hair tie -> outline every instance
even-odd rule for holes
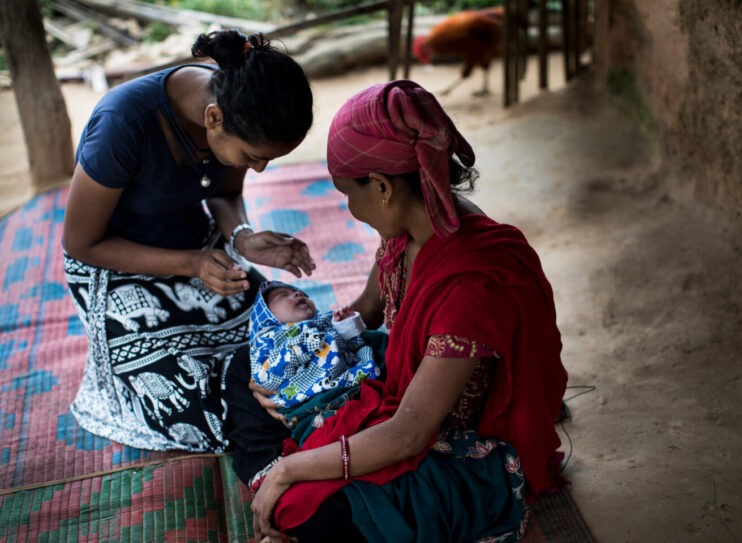
[[[243,52],[246,54],[253,49],[253,45],[249,42],[251,41],[246,41],[243,46]]]

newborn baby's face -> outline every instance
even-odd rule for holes
[[[285,287],[278,287],[268,291],[266,302],[273,315],[282,323],[298,322],[313,318],[316,314],[316,308],[313,302],[301,291]]]

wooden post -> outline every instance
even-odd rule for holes
[[[504,103],[504,107],[508,107],[518,101],[519,80],[518,63],[518,43],[519,23],[518,19],[519,9],[519,0],[504,0],[503,4],[505,9],[503,33],[503,58],[504,90],[503,97]]]
[[[401,34],[403,7],[404,0],[388,0],[388,42],[389,46],[388,55],[389,77],[392,80],[396,79],[397,68],[399,63],[401,40]]]
[[[412,47],[414,27],[414,8],[415,0],[409,0],[406,40],[404,64],[404,78],[409,79],[412,54]]]
[[[528,46],[527,42],[528,22],[528,8],[529,0],[519,0],[516,2],[517,8],[517,32],[515,36],[517,55],[517,72],[519,80],[523,80],[525,76],[527,64]],[[519,93],[519,89],[516,89],[516,97]]]
[[[582,0],[572,0],[574,7],[574,14],[572,18],[572,42],[574,47],[573,50],[573,73],[574,75],[578,74],[581,70],[580,54],[583,45],[582,40],[582,30],[581,26],[582,14]]]
[[[28,153],[33,189],[38,192],[68,180],[74,167],[71,126],[62,92],[56,77],[45,39],[45,33],[38,0],[1,0],[0,5],[0,37],[11,74],[13,87]]]
[[[571,52],[572,48],[571,35],[571,17],[570,0],[562,0],[562,30],[565,78],[566,81],[571,81],[573,74],[572,69]]]
[[[510,92],[510,65],[511,61],[510,44],[509,38],[511,22],[511,5],[510,0],[503,0],[504,16],[502,38],[503,79],[503,107],[508,108],[512,102]]]
[[[539,41],[538,45],[539,63],[539,85],[540,89],[548,89],[548,42],[547,25],[548,23],[547,0],[539,0]]]
[[[589,22],[591,7],[591,3],[586,0],[577,0],[579,4],[579,18],[577,22],[577,33],[579,37],[578,41],[577,56],[578,69],[581,71],[588,67],[587,65],[583,65],[581,61],[583,51],[589,48],[594,52],[592,36],[591,35]]]

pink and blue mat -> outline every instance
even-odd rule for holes
[[[158,453],[124,446],[83,431],[68,412],[81,378],[87,351],[87,340],[67,290],[63,270],[61,237],[67,188],[41,194],[0,221],[0,439],[0,543],[22,541],[215,541],[245,541],[252,537],[248,490],[233,474],[230,455],[185,455],[180,452]],[[297,284],[317,300],[321,310],[350,303],[362,289],[379,241],[377,233],[350,217],[343,195],[335,190],[323,162],[277,167],[246,178],[244,195],[249,217],[256,228],[286,232],[306,241],[318,266],[312,276],[297,280],[286,272],[262,268],[267,277]],[[567,489],[536,502],[526,542],[591,542],[590,535]]]

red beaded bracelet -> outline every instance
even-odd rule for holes
[[[345,435],[341,435],[340,438],[341,449],[341,453],[343,465],[343,476],[344,480],[348,480],[350,477],[350,453],[347,439]]]

